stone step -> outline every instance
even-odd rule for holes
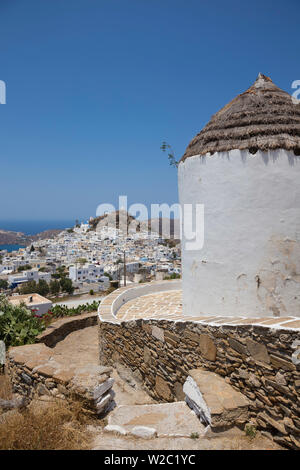
[[[116,407],[110,414],[108,418],[108,425],[103,429],[107,432],[113,432],[123,435],[130,434],[139,437],[147,438],[156,437],[191,437],[192,435],[203,436],[205,431],[205,427],[199,420],[193,411],[189,408],[185,402],[175,402],[173,403],[152,404],[138,405],[125,405]]]
[[[212,372],[199,369],[194,369],[189,371],[189,375],[183,387],[183,391],[185,395],[186,402],[190,407],[199,417],[202,423],[210,426],[213,431],[219,431],[236,426],[240,426],[246,423],[249,419],[248,412],[249,400],[225,381],[225,379]]]

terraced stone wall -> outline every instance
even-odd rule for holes
[[[64,400],[79,400],[83,409],[96,414],[106,413],[114,404],[114,394],[112,390],[113,380],[110,376],[112,368],[91,364],[83,364],[76,366],[76,363],[61,363],[55,359],[52,348],[69,334],[75,331],[97,324],[97,313],[88,313],[73,317],[60,319],[52,324],[38,337],[39,343],[9,348],[7,355],[7,370],[11,380],[13,391],[26,397],[29,401],[34,398],[41,396],[53,397]]]
[[[215,372],[224,377],[233,386],[247,396],[250,401],[250,415],[258,429],[270,436],[277,442],[291,448],[300,448],[300,412],[299,401],[300,379],[300,362],[298,358],[300,344],[298,327],[292,328],[265,326],[254,324],[229,324],[189,321],[176,321],[159,319],[147,320],[139,319],[126,322],[122,322],[105,312],[102,318],[100,313],[99,324],[100,364],[111,365],[120,362],[133,370],[151,396],[160,401],[170,402],[184,399],[182,388],[190,369],[199,368]]]

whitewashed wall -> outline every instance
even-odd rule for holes
[[[195,316],[201,314],[260,316],[264,315],[277,316],[293,315],[300,316],[300,159],[291,152],[280,150],[267,153],[257,152],[254,156],[247,151],[233,150],[229,152],[216,153],[212,156],[196,156],[188,158],[179,165],[179,198],[181,204],[194,203],[204,204],[205,237],[203,249],[199,251],[188,251],[184,249],[186,241],[183,234],[183,302],[184,314]]]

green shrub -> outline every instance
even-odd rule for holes
[[[71,279],[65,277],[61,277],[60,282],[61,291],[64,292],[68,292],[66,293],[71,294],[74,292],[74,288]]]
[[[30,270],[32,269],[31,265],[22,265],[24,266],[19,266],[17,270],[19,272],[25,271],[26,270]]]
[[[33,281],[29,281],[21,285],[18,289],[21,295],[27,294],[36,293],[37,291],[37,285],[36,281],[32,280]]]
[[[37,335],[38,335],[45,329],[45,325],[42,319],[38,318],[32,311],[26,308],[25,304],[18,306],[13,306],[6,300],[4,296],[0,296],[0,339],[4,341],[7,347],[12,346],[18,346],[26,344],[33,344]]]
[[[55,280],[51,280],[50,283],[50,290],[51,294],[56,295],[60,292],[60,285],[59,281]]]
[[[40,295],[42,296],[46,296],[48,295],[50,290],[49,287],[48,283],[45,280],[41,279],[40,278],[37,284],[37,288],[36,292]]]
[[[3,279],[0,279],[0,289],[7,289],[8,287],[8,281]]]
[[[72,307],[70,308],[65,305],[57,305],[53,306],[52,311],[51,309],[52,318],[59,318],[69,316],[73,316],[80,315],[80,314],[93,312],[97,310],[100,303],[100,301],[93,301],[95,302],[84,304],[79,305],[76,307]]]
[[[4,295],[0,296],[0,340],[4,340],[6,347],[13,346],[17,346],[35,343],[36,338],[54,319],[64,317],[80,315],[80,314],[93,312],[97,310],[100,303],[100,301],[95,301],[90,304],[82,304],[76,307],[69,308],[65,305],[57,305],[53,306],[52,310],[41,317],[37,315],[32,311],[26,308],[25,304],[21,304],[20,306],[14,306],[7,301]]]

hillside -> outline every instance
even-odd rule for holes
[[[2,230],[0,228],[0,245],[13,244],[20,245],[24,245],[26,246],[38,240],[45,239],[54,238],[58,234],[63,230],[57,229],[53,229],[44,231],[35,235],[26,235],[21,232],[17,232]]]
[[[95,231],[100,230],[104,227],[111,227],[119,229],[123,228],[119,225],[122,224],[123,220],[127,222],[127,231],[130,231],[130,226],[137,226],[137,231],[140,231],[140,223],[135,218],[135,217],[126,212],[121,210],[122,211],[117,211],[94,218],[89,221],[91,228],[90,230]]]
[[[150,228],[164,238],[179,239],[180,231],[180,223],[179,219],[172,219],[162,218],[148,219],[148,221],[138,221],[136,218],[125,211],[117,211],[94,218],[95,219],[90,220],[91,231],[95,231],[100,230],[104,227],[112,227],[120,228],[120,218],[122,222],[122,216],[127,222],[127,230],[130,234],[130,230],[143,231],[150,231]],[[170,225],[170,231],[167,230]]]
[[[10,231],[0,230],[0,245],[3,244],[26,244],[27,238],[25,234],[21,232],[16,232]]]

